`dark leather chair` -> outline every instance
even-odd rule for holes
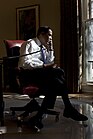
[[[5,45],[6,47],[7,57],[4,58],[4,81],[8,80],[4,83],[5,89],[7,85],[8,83],[8,85],[12,91],[17,92],[21,94],[27,94],[31,99],[31,100],[26,106],[20,107],[11,107],[10,110],[11,110],[13,115],[15,115],[15,112],[18,111],[23,111],[23,113],[18,116],[18,126],[21,126],[21,124],[20,124],[27,115],[28,117],[28,114],[33,112],[34,111],[39,111],[37,110],[41,107],[40,106],[36,100],[35,98],[38,97],[43,94],[41,90],[36,86],[31,84],[30,85],[26,83],[24,75],[25,70],[21,69],[18,68],[18,63],[20,52],[20,47],[22,47],[22,44],[27,42],[23,41],[25,40],[4,40]],[[56,117],[56,122],[59,118],[59,112],[48,109],[46,112],[46,114],[48,114],[55,115]],[[7,77],[7,79],[5,78]],[[7,76],[6,75],[7,73]]]

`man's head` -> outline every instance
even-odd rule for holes
[[[37,36],[41,43],[45,45],[49,43],[50,42],[52,42],[52,29],[50,27],[46,26],[43,26],[39,27],[39,28],[37,32]]]

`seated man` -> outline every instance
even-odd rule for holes
[[[80,121],[85,121],[89,119],[84,115],[79,113],[72,105],[69,99],[68,94],[69,93],[68,91],[64,77],[64,73],[63,70],[54,63],[54,58],[55,58],[54,54],[52,38],[52,31],[50,27],[46,26],[43,26],[39,28],[37,33],[37,37],[29,40],[25,43],[23,45],[20,50],[20,55],[25,55],[19,58],[19,67],[26,69],[27,72],[25,72],[25,78],[29,83],[32,82],[38,86],[42,90],[43,90],[45,96],[41,105],[41,107],[34,118],[34,126],[40,128],[42,127],[41,120],[42,120],[42,116],[48,108],[52,107],[52,109],[55,103],[56,97],[57,95],[62,96],[65,108],[63,113],[63,117],[64,116],[68,118],[72,118],[73,120]]]

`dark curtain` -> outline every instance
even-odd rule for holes
[[[61,46],[60,50],[61,54],[61,61],[60,63],[62,68],[64,69],[66,77],[67,83],[68,88],[70,93],[77,93],[78,87],[78,48],[77,31],[77,1],[75,0],[60,0],[61,18],[61,29],[60,36]]]

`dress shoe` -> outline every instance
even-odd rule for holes
[[[85,121],[89,119],[84,115],[80,113],[73,107],[72,107],[68,109],[66,108],[64,109],[63,116],[67,118],[70,118],[76,121]]]

